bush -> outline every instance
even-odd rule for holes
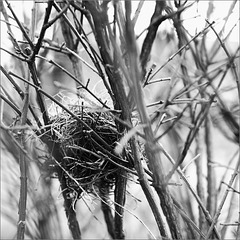
[[[1,3],[2,20],[6,25],[12,47],[1,46],[1,53],[10,55],[11,62],[1,66],[1,127],[3,182],[4,199],[14,199],[11,203],[3,202],[3,217],[16,225],[16,238],[47,239],[68,237],[64,229],[67,224],[74,239],[89,238],[106,238],[121,239],[135,237],[173,239],[222,239],[228,236],[240,236],[239,219],[234,214],[238,195],[239,147],[239,53],[239,42],[237,47],[227,45],[238,23],[229,26],[230,20],[239,3],[235,1],[229,3],[229,10],[220,29],[220,22],[214,19],[214,4],[208,2],[205,25],[192,36],[187,26],[189,21],[197,22],[197,16],[191,20],[183,19],[202,3],[198,2],[178,1],[135,2],[127,1],[67,1],[34,1],[30,18],[25,13],[23,22],[11,2]],[[138,23],[145,18],[144,11],[152,10],[150,22],[145,30],[141,25],[141,33],[136,33]],[[139,189],[143,193],[140,197],[136,214],[130,209]],[[65,224],[56,194],[61,194],[66,216]],[[144,227],[134,232],[137,222],[130,219],[133,215]],[[105,222],[104,227],[94,227],[94,221]],[[15,26],[22,35],[22,39],[16,37]],[[231,155],[223,155],[228,149]]]

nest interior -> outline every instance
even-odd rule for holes
[[[75,106],[70,109],[80,120],[64,111],[53,118],[52,123],[52,129],[55,133],[55,137],[54,141],[58,142],[63,156],[60,163],[67,182],[67,186],[74,191],[81,193],[83,190],[92,193],[97,190],[106,188],[111,189],[114,185],[121,164],[128,168],[133,168],[127,160],[115,155],[113,151],[117,141],[119,141],[122,134],[118,132],[117,128],[115,124],[113,115],[110,112]],[[101,139],[102,139],[105,143],[104,145]]]

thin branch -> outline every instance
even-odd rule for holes
[[[138,6],[132,19],[133,25],[134,26],[135,26],[141,12],[141,10],[145,1],[146,0],[141,0],[143,1],[139,1]]]
[[[1,47],[0,46],[0,50],[2,50],[6,52],[10,55],[14,57],[22,62],[26,62],[28,61],[24,58],[20,57],[20,56],[9,51],[8,50]]]
[[[233,70],[234,75],[237,86],[239,99],[240,102],[240,89],[239,76],[236,69],[236,65],[234,63],[234,59],[236,59],[232,57],[228,51],[224,43],[221,39],[219,35],[216,31],[212,25],[212,23],[211,25],[207,19],[206,21],[209,25],[215,34],[222,47],[228,58],[229,62],[230,65]]]
[[[41,31],[39,35],[38,41],[34,49],[34,55],[38,54],[39,51],[41,47],[45,34],[46,30],[52,25],[60,18],[62,17],[62,16],[67,10],[69,6],[68,4],[51,20],[49,21],[50,16],[53,4],[53,1],[51,0],[52,1],[48,1],[48,6],[47,6],[45,15],[42,28],[41,27]]]
[[[28,34],[22,24],[19,20],[17,16],[13,10],[11,6],[7,0],[5,0],[6,3],[11,12],[19,27],[23,35],[27,41],[31,48],[32,49],[34,49],[34,45],[30,38],[29,38]]]
[[[203,111],[204,112],[200,112],[195,121],[194,128],[193,128],[190,130],[184,145],[184,147],[177,162],[176,163],[170,171],[166,177],[166,182],[168,182],[171,178],[175,171],[182,163],[196,135],[199,130],[200,127],[207,115],[210,108],[212,102],[213,102],[215,95],[211,96],[209,103],[205,107]]]
[[[0,92],[0,98],[4,100],[20,117],[22,113],[20,109],[13,103],[2,94]],[[28,125],[33,126],[30,120],[28,118],[27,123]]]
[[[84,85],[84,84],[68,71],[63,67],[54,61],[50,59],[50,60],[38,55],[37,57],[46,61],[52,64],[63,71],[65,73],[69,76],[75,81],[84,89],[100,103],[101,103],[101,105],[108,109],[110,108],[96,96],[93,92],[89,90],[89,88]]]
[[[230,185],[224,182],[220,182],[223,184],[227,186],[228,186],[229,190],[230,191],[232,191],[234,193],[240,194],[240,191],[237,191],[234,187],[230,186],[229,186]]]
[[[186,184],[188,188],[193,195],[197,202],[199,206],[203,212],[206,219],[209,224],[212,224],[212,219],[209,213],[205,207],[204,204],[199,197],[189,182],[180,168],[178,166],[177,171],[177,172]],[[174,165],[175,163],[174,159],[167,153],[161,144],[159,144],[161,150],[170,162]],[[219,234],[215,226],[214,226],[213,230],[217,238],[217,239],[221,239]]]
[[[13,87],[17,92],[23,101],[24,97],[24,94],[20,87],[18,85],[8,73],[0,64],[0,69],[7,78],[11,83],[13,86]],[[29,104],[29,109],[35,120],[39,128],[43,127],[42,126],[42,125],[37,115],[34,111],[33,107]]]
[[[193,229],[195,231],[204,239],[205,239],[205,235],[203,233],[193,221],[194,220],[191,220],[185,211],[179,203],[172,197],[174,202],[175,207],[181,216],[188,226],[189,227]],[[196,237],[193,239],[197,239]]]
[[[240,164],[240,159],[239,157],[237,164],[236,164],[234,172],[231,177],[227,186],[229,186],[228,187],[225,192],[220,203],[216,212],[213,218],[212,224],[211,225],[207,233],[206,238],[207,239],[209,239],[211,237],[212,233],[213,230],[221,213],[222,209],[228,195],[230,188],[233,184],[236,177],[237,177]]]
[[[191,42],[192,42],[202,34],[211,26],[215,23],[214,21],[211,23],[201,31],[193,37],[193,38],[180,48],[179,48],[177,52],[176,52],[168,58],[168,59],[161,67],[156,70],[154,74],[153,73],[151,77],[150,80],[154,78],[156,74],[164,68],[172,59],[189,46]]]

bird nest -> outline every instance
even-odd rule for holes
[[[52,120],[51,128],[55,136],[54,141],[59,144],[62,157],[59,164],[65,177],[68,188],[76,193],[80,194],[84,191],[89,193],[93,193],[97,190],[112,189],[115,184],[116,179],[120,169],[123,165],[128,168],[132,168],[130,162],[126,159],[115,154],[114,149],[121,136],[116,127],[112,113],[108,111],[94,109],[77,105],[79,106],[71,106],[70,110],[74,115],[69,114],[67,111],[63,111],[55,116]]]

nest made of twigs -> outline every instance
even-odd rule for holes
[[[71,115],[65,111],[63,111],[55,116],[52,120],[51,128],[54,133],[55,137],[54,141],[58,143],[63,157],[62,158],[59,163],[67,180],[67,186],[74,191],[78,193],[85,191],[89,193],[92,193],[97,190],[110,189],[114,186],[118,172],[122,165],[128,168],[131,168],[131,164],[125,159],[116,155],[113,150],[121,137],[121,133],[118,132],[112,113],[109,111],[86,107],[83,105],[73,105],[69,108],[75,116]]]

